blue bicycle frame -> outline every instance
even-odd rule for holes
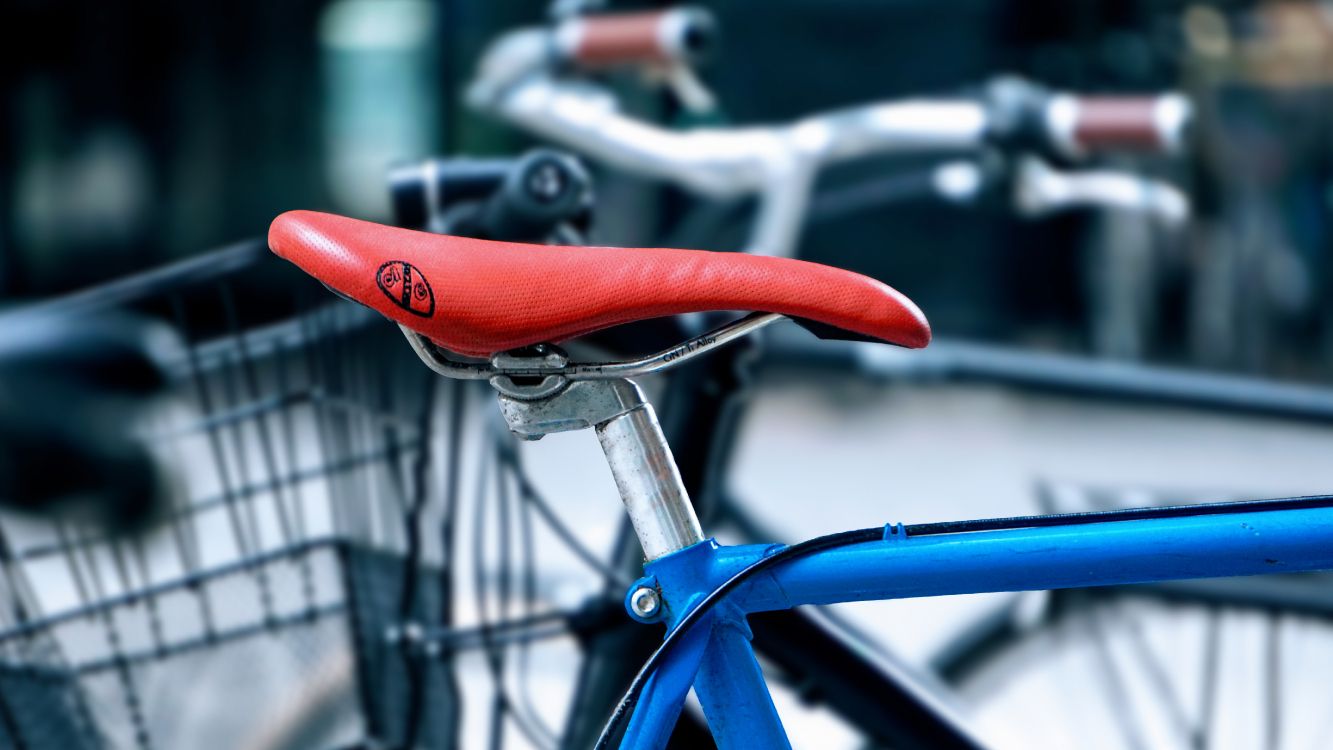
[[[1010,528],[928,527],[885,526],[883,539],[814,553],[756,575],[718,604],[676,647],[645,685],[620,747],[646,750],[664,747],[691,686],[695,690],[719,749],[790,746],[749,643],[747,614],[805,605],[974,593],[1072,588],[1333,569],[1333,504],[1326,498],[1157,509],[1093,517],[1017,519]],[[709,539],[651,561],[631,592],[646,586],[658,591],[664,604],[654,621],[665,621],[671,629],[710,591],[755,561],[780,549],[780,545],[721,546]],[[928,533],[913,534],[911,528],[929,529]],[[627,603],[631,615],[644,622]]]

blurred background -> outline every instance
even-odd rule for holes
[[[721,44],[701,71],[728,121],[748,124],[778,121],[856,103],[959,90],[1001,73],[1018,73],[1053,87],[1093,92],[1188,89],[1200,115],[1197,148],[1175,169],[1197,195],[1198,222],[1184,239],[1139,250],[1138,331],[1096,334],[1099,297],[1123,269],[1099,268],[1088,215],[1038,223],[926,205],[884,208],[817,228],[803,241],[802,255],[874,273],[918,298],[941,333],[1280,375],[1325,374],[1329,355],[1328,315],[1318,302],[1326,285],[1329,150],[1327,10],[1318,3],[1004,3],[968,1],[937,14],[909,2],[720,3],[714,8]],[[545,19],[546,3],[301,3],[272,7],[143,5],[127,6],[16,2],[7,5],[6,20],[3,291],[18,299],[69,290],[259,233],[279,211],[297,206],[387,217],[387,192],[380,188],[386,164],[441,154],[512,154],[532,141],[461,104],[463,91],[486,44],[508,28]],[[613,244],[642,243],[673,224],[682,208],[656,185],[641,185],[632,199],[617,184],[598,193],[636,208],[598,212],[600,240]],[[630,106],[672,120],[666,95],[627,84]],[[883,165],[857,163],[842,170],[883,170]]]
[[[487,164],[488,190],[531,148],[566,148],[591,202],[550,223],[555,241],[744,250],[758,212],[753,195],[718,198],[524,129],[475,94],[488,50],[515,28],[551,28],[579,11],[655,11],[666,3],[427,0],[153,3],[10,0],[0,11],[0,445],[0,728],[4,747],[369,747],[584,746],[657,634],[627,621],[618,599],[637,564],[613,484],[591,434],[567,434],[517,446],[497,423],[492,393],[429,377],[394,329],[269,257],[262,239],[277,213],[304,208],[404,224],[403,191],[390,191],[389,170],[431,158]],[[706,526],[727,541],[784,540],[868,525],[1327,493],[1333,477],[1333,4],[1325,2],[720,0],[695,4],[710,17],[708,52],[682,66],[557,68],[553,80],[593,86],[628,116],[672,130],[783,124],[820,112],[910,97],[978,97],[1001,74],[1080,94],[1182,94],[1193,118],[1174,152],[1039,156],[1060,175],[1095,170],[1133,176],[1143,194],[1165,187],[1189,203],[1186,218],[1115,206],[1023,210],[1023,154],[1000,148],[966,175],[1000,176],[974,201],[901,186],[954,157],[936,152],[873,154],[818,170],[794,255],[878,277],[919,303],[938,340],[921,354],[811,338],[794,328],[778,330],[719,371],[649,382]],[[1333,664],[1333,598],[1320,575],[1226,583],[1060,594],[991,595],[845,605],[756,633],[796,747],[932,747],[899,725],[922,721],[847,697],[880,685],[828,655],[858,652],[875,674],[903,674],[990,747],[1313,748],[1333,746],[1321,679]],[[592,342],[616,354],[654,350],[660,330]],[[470,192],[471,221],[441,210],[458,232],[500,235]],[[706,741],[695,717],[676,745]]]

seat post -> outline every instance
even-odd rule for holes
[[[704,540],[702,530],[670,449],[651,404],[643,400],[638,407],[595,426],[595,431],[647,560],[652,560]],[[629,381],[619,381],[629,384],[637,393],[638,387]]]
[[[623,379],[554,382],[551,377],[534,384],[519,385],[507,377],[495,377],[490,381],[499,393],[500,406],[510,430],[524,439],[538,439],[548,433],[590,428],[594,429],[647,560],[653,560],[704,540],[703,533],[670,450],[651,404],[634,381]]]

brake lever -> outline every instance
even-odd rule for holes
[[[1179,188],[1166,182],[1125,172],[1106,169],[1067,171],[1056,169],[1038,158],[1029,156],[1021,158],[1016,165],[1013,176],[1013,206],[1023,216],[1038,218],[1077,208],[1091,208],[1139,213],[1150,217],[1171,228],[1180,227],[1187,222],[1191,214],[1190,200]]]

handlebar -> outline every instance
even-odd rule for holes
[[[715,40],[715,26],[711,15],[699,8],[676,8],[664,11],[606,14],[574,17],[560,22],[553,31],[552,38],[557,55],[562,61],[587,69],[594,69],[641,64],[695,63],[710,51]]]
[[[793,123],[762,127],[670,129],[619,112],[615,97],[591,81],[559,75],[552,67],[546,28],[509,33],[490,47],[467,94],[469,104],[538,136],[631,173],[671,181],[684,188],[717,199],[761,195],[760,211],[746,251],[759,254],[791,255],[808,207],[809,192],[820,169],[832,164],[888,154],[919,153],[977,154],[991,149],[1017,156],[1032,154],[1067,159],[1121,148],[1169,150],[1182,144],[1190,108],[1181,96],[1173,94],[1137,99],[1102,99],[1057,93],[1017,79],[998,79],[978,95],[877,103],[807,117]],[[1082,193],[1085,197],[1111,193],[1100,190]],[[563,23],[590,23],[586,17]]]
[[[429,229],[440,217],[445,208],[461,201],[477,201],[490,194],[503,179],[513,161],[508,159],[429,159],[416,163],[398,165],[391,169],[388,177],[391,207],[395,225],[413,229]]]
[[[1088,96],[1049,90],[1021,79],[1003,76],[988,85],[982,99],[986,104],[989,140],[1004,149],[1066,159],[1078,159],[1092,155],[1122,152],[1175,153],[1183,146],[1191,117],[1190,102],[1178,93],[1132,96]]]
[[[1190,216],[1188,196],[1171,184],[1143,176],[1111,170],[1065,170],[1032,156],[1010,161],[982,158],[952,159],[922,168],[914,168],[820,194],[811,204],[808,222],[824,222],[869,209],[919,200],[938,201],[966,207],[995,206],[1025,218],[1041,218],[1073,210],[1088,209],[1125,212],[1149,218],[1165,228],[1180,227]]]
[[[1084,97],[1061,95],[1052,97],[1046,109],[1048,130],[1058,148],[1070,156],[1119,151],[1136,151],[1156,153],[1175,153],[1181,148],[1190,116],[1189,102],[1179,94],[1165,94],[1156,96],[1124,97],[1104,96]]]

